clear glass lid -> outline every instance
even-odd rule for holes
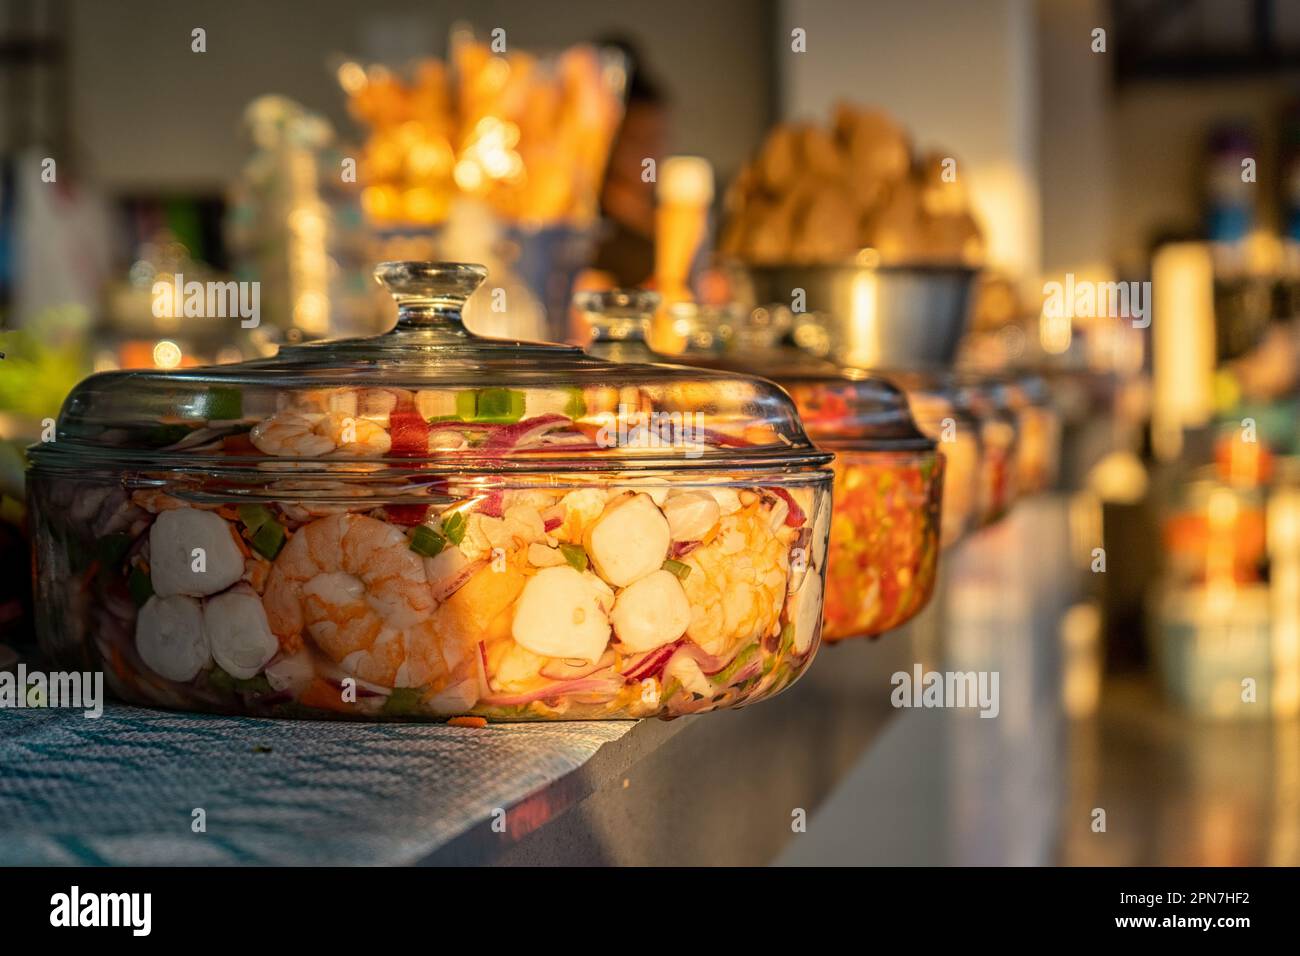
[[[55,440],[32,449],[37,467],[89,459],[100,465],[200,467],[221,464],[270,469],[356,470],[357,464],[424,469],[512,471],[821,465],[830,457],[815,450],[788,395],[770,382],[744,374],[642,363],[615,364],[569,346],[484,338],[465,328],[461,313],[466,301],[487,277],[484,267],[459,263],[391,262],[379,264],[374,274],[397,302],[397,325],[384,335],[285,347],[275,357],[236,364],[171,371],[123,371],[92,375],[73,390],[59,416]]]
[[[933,449],[935,443],[916,427],[905,394],[886,379],[857,368],[841,365],[782,342],[788,326],[766,309],[756,309],[746,318],[733,311],[678,305],[669,310],[674,335],[685,344],[682,353],[671,360],[727,372],[756,374],[780,384],[794,399],[810,439],[824,447],[890,451],[911,451]]]

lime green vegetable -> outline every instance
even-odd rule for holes
[[[386,715],[414,715],[422,712],[421,703],[423,692],[422,688],[395,688],[384,702],[381,712]]]
[[[661,706],[665,703],[681,690],[682,686],[676,679],[671,679],[664,687],[659,700]]]
[[[509,424],[517,422],[523,417],[525,396],[522,391],[503,388],[488,388],[474,391],[460,392],[456,398],[456,407],[457,417],[464,421],[501,424]]]
[[[717,686],[727,686],[738,672],[755,656],[759,649],[759,645],[755,643],[749,645],[740,652],[733,661],[719,673],[710,678]]]
[[[269,560],[274,560],[285,543],[286,535],[282,526],[277,522],[272,520],[261,525],[254,533],[251,540],[252,547]]]
[[[410,539],[409,546],[412,551],[427,557],[433,557],[440,553],[446,546],[446,539],[427,526],[418,526]]]
[[[779,651],[779,655],[783,656],[789,653],[793,646],[794,641],[795,627],[793,622],[787,622],[782,629]]]
[[[685,581],[690,575],[692,568],[688,565],[682,562],[671,559],[666,559],[662,566],[662,569],[670,572],[680,580]]]
[[[581,571],[587,570],[589,563],[588,555],[582,545],[561,543],[558,548],[567,563],[576,570]]]
[[[248,679],[235,678],[219,666],[214,666],[208,673],[208,681],[216,689],[226,693],[231,693],[235,692],[257,694],[267,694],[272,693],[273,689],[265,676],[260,674]]]
[[[146,440],[149,446],[157,448],[165,448],[180,442],[194,430],[191,426],[179,424],[154,425],[147,433]]]
[[[240,520],[249,530],[255,532],[267,523],[275,519],[270,509],[263,505],[257,504],[240,504],[237,509]]]
[[[458,511],[443,519],[442,526],[442,535],[454,545],[458,545],[463,541],[467,526],[467,520],[464,513]]]
[[[205,416],[209,421],[235,420],[242,417],[242,399],[241,394],[238,390],[230,388],[214,388],[207,391],[202,398],[200,405]]]
[[[586,414],[587,406],[582,390],[577,388],[567,388],[568,396],[563,410],[563,414],[572,419],[577,419]]]

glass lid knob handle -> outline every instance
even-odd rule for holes
[[[462,311],[468,299],[486,279],[487,269],[481,265],[468,263],[401,261],[380,263],[373,272],[376,281],[385,287],[398,306],[397,330],[442,330],[464,336],[469,334],[463,324]]]
[[[624,341],[629,342],[646,342],[650,321],[660,306],[661,298],[657,292],[638,289],[615,289],[604,291],[588,291],[576,293],[573,298],[573,305],[586,316],[591,325],[594,342]]]

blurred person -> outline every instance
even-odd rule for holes
[[[642,54],[633,42],[623,37],[608,37],[598,41],[598,45],[618,49],[627,60],[628,79],[625,115],[614,141],[601,198],[604,232],[597,250],[594,268],[613,277],[615,284],[624,287],[641,286],[652,276],[654,265],[655,183],[643,181],[644,160],[653,158],[657,167],[668,151],[670,120],[669,102],[659,83],[647,72]]]

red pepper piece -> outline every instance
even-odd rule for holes
[[[395,410],[390,413],[390,425],[391,447],[389,457],[409,458],[424,457],[428,455],[428,440],[430,429],[428,422],[412,407],[411,409]]]
[[[424,523],[428,510],[428,506],[419,504],[411,505],[400,505],[390,504],[385,506],[384,510],[390,522],[399,525],[411,527]]]

